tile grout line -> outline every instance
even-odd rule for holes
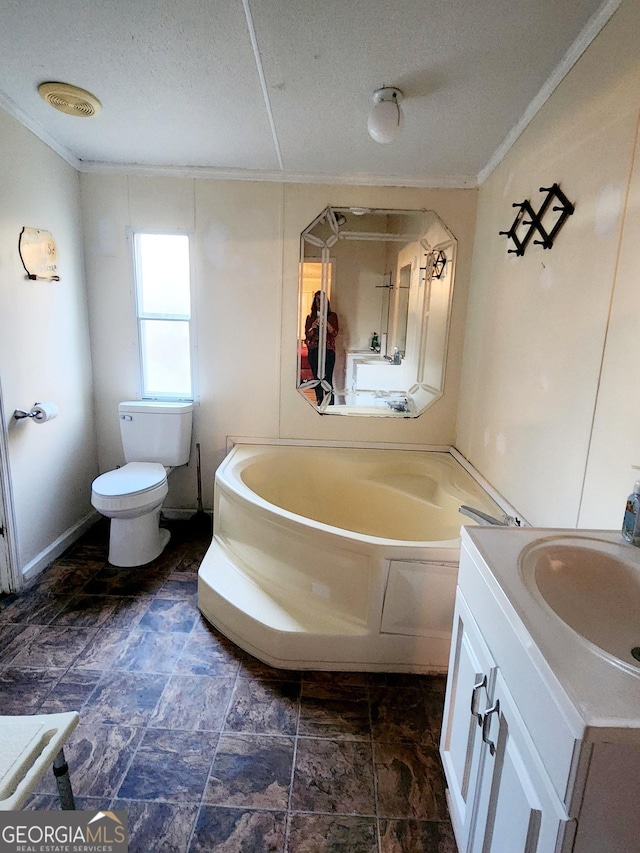
[[[378,775],[376,769],[376,758],[375,745],[373,733],[373,720],[371,690],[371,681],[368,676],[367,681],[368,715],[369,715],[369,731],[371,747],[374,795],[376,842],[379,853],[382,853],[382,843],[380,823],[380,816],[378,786]]]
[[[301,674],[300,682],[300,686],[297,703],[297,710],[296,727],[293,742],[293,749],[289,788],[285,813],[285,827],[283,852],[287,853],[289,847],[289,843],[291,830],[292,802],[298,746],[300,734],[301,711],[302,707],[303,679],[303,674]]]

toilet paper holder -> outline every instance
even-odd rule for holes
[[[34,419],[39,422],[44,422],[55,417],[57,414],[57,406],[52,403],[43,403],[35,402],[30,411],[18,410],[19,409],[14,410],[13,416],[16,420],[27,419],[27,418]]]
[[[34,418],[38,413],[35,411],[28,411],[20,410],[16,409],[13,414],[13,417],[17,420],[27,418]]]

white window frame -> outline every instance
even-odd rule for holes
[[[193,263],[193,235],[189,232],[174,230],[161,230],[131,229],[131,243],[133,262],[133,295],[136,324],[138,364],[139,390],[139,399],[177,401],[196,401],[196,335]],[[158,314],[151,314],[142,312],[140,302],[140,292],[139,283],[141,279],[140,266],[140,254],[138,248],[138,235],[175,236],[188,237],[190,314],[188,318],[182,315]],[[187,323],[189,334],[189,350],[191,381],[191,395],[164,394],[150,393],[146,391],[144,379],[144,359],[142,343],[143,337],[141,320],[167,320]]]

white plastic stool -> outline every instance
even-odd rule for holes
[[[64,743],[79,721],[79,714],[75,712],[26,716],[0,716],[0,810],[19,810],[45,774],[49,766],[53,765],[62,809],[76,809],[63,750]]]

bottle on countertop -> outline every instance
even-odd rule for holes
[[[623,521],[622,530],[622,535],[625,540],[636,546],[640,546],[640,480],[636,480],[632,494],[627,499]]]
[[[372,336],[370,349],[375,352],[379,351],[379,344],[378,333],[374,331],[373,335]]]

